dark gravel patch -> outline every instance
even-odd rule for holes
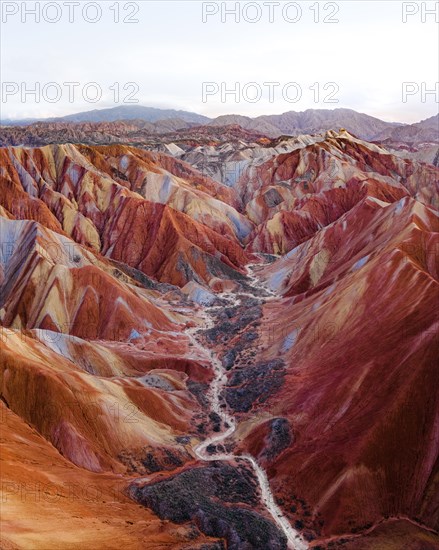
[[[283,384],[285,373],[285,366],[283,361],[279,359],[266,362],[260,362],[254,365],[247,366],[234,371],[224,392],[225,398],[229,407],[237,412],[248,412],[254,404],[264,402],[278,390]]]
[[[267,445],[263,454],[267,459],[271,460],[278,456],[281,452],[290,446],[293,440],[293,435],[287,418],[274,418],[270,423],[269,432],[267,438]]]
[[[273,523],[253,510],[249,510],[241,505],[255,507],[259,501],[257,481],[249,470],[216,462],[206,467],[189,470],[166,480],[142,487],[131,485],[129,491],[132,498],[141,504],[153,510],[160,518],[179,523],[196,521],[198,528],[208,536],[225,539],[227,550],[287,550],[286,537]]]

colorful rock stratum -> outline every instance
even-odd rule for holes
[[[2,549],[89,549],[266,550],[342,548],[356,550],[439,549],[439,381],[437,355],[439,248],[439,169],[359,139],[343,130],[279,140],[256,138],[234,126],[227,129],[228,140],[197,142],[197,132],[187,132],[185,144],[157,143],[147,149],[119,143],[106,145],[64,144],[0,148],[0,249]]]

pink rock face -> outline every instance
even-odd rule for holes
[[[268,283],[286,297],[266,305],[260,331],[261,361],[277,356],[287,363],[285,383],[272,400],[256,409],[288,420],[294,435],[294,443],[276,457],[267,458],[263,442],[267,432],[262,422],[253,428],[242,445],[266,464],[279,498],[302,513],[309,509],[307,524],[311,529],[318,517],[322,522],[322,536],[343,535],[380,521],[385,517],[417,517],[420,522],[432,526],[436,523],[434,480],[437,473],[437,426],[435,422],[438,411],[436,362],[438,285],[438,218],[435,212],[407,197],[390,206],[366,197],[351,211],[262,272]]]
[[[237,538],[243,546],[269,520],[271,541],[284,548],[286,530],[279,527],[282,522],[299,531],[309,548],[342,545],[352,549],[435,548],[438,543],[437,461],[438,445],[437,305],[439,269],[438,168],[392,155],[380,145],[366,143],[343,131],[301,138],[280,155],[273,143],[260,140],[232,189],[210,178],[179,159],[122,145],[98,146],[72,145],[0,149],[0,253],[1,393],[6,447],[5,482],[27,484],[32,476],[60,490],[63,483],[96,484],[102,497],[93,503],[83,495],[47,508],[68,531],[72,547],[115,548],[114,540],[128,548],[216,548]],[[5,539],[9,547],[57,548],[46,515],[11,489],[14,514],[7,512]],[[210,455],[213,480],[231,474],[214,463],[229,464],[235,471],[207,504],[200,484]],[[160,497],[149,504],[161,518],[127,498],[151,485]],[[242,131],[233,125],[225,130],[231,141],[223,145],[229,158]],[[220,129],[186,130],[195,140],[221,133]],[[117,480],[124,487],[115,514],[111,491]],[[243,535],[240,528],[247,520],[252,527]]]

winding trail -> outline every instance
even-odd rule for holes
[[[208,306],[203,310],[204,328],[196,327],[187,331],[193,343],[203,354],[207,355],[214,369],[215,376],[208,391],[208,395],[211,411],[216,413],[221,419],[221,423],[226,429],[209,437],[193,449],[200,460],[207,461],[244,461],[248,463],[255,473],[260,488],[261,500],[277,526],[287,538],[288,546],[291,550],[306,550],[309,546],[292,526],[277,504],[273,495],[266,472],[257,462],[255,458],[248,454],[237,455],[218,451],[218,449],[212,450],[227,439],[235,432],[237,424],[235,419],[227,410],[220,398],[223,389],[227,383],[227,375],[221,361],[214,350],[207,348],[195,337],[215,326],[214,314],[219,306]],[[275,295],[273,291],[266,289],[254,273],[255,269],[266,264],[248,264],[247,286],[255,292],[239,292],[237,296],[227,293],[223,293],[218,296],[228,305],[224,307],[233,307],[239,305],[243,305],[240,296],[246,296],[260,300],[261,304]]]

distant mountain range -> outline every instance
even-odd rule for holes
[[[212,120],[207,117],[194,113],[180,110],[168,109],[161,109],[136,105],[124,105],[118,107],[103,109],[97,109],[73,114],[62,117],[54,117],[43,119],[7,120],[0,122],[5,125],[26,125],[38,122],[110,122],[124,120],[141,120],[149,122],[155,122],[164,120],[177,119],[189,123],[197,125],[206,124]]]
[[[236,115],[227,115],[218,117],[209,124],[214,125],[238,124],[245,129],[261,133],[272,137],[276,137],[283,134],[295,136],[302,134],[316,134],[332,129],[346,128],[350,132],[364,139],[370,140],[386,130],[401,126],[397,123],[389,123],[363,113],[359,113],[353,110],[340,108],[332,110],[320,109],[309,109],[303,112],[292,111],[277,115],[260,116],[253,118]]]
[[[35,119],[17,120],[3,120],[2,125],[24,126],[39,122],[106,122],[134,120],[148,122],[153,124],[165,122],[163,128],[182,129],[200,125],[217,126],[238,125],[247,130],[272,137],[283,135],[315,134],[329,130],[343,128],[363,139],[372,140],[381,140],[385,139],[405,141],[410,138],[418,139],[417,134],[421,133],[427,141],[437,141],[437,136],[439,132],[439,114],[414,125],[387,122],[371,116],[348,109],[340,108],[332,110],[324,109],[311,109],[301,112],[291,111],[278,115],[264,115],[253,118],[236,114],[220,116],[212,119],[196,113],[186,111],[129,105],[124,105],[113,108],[87,111],[62,117],[39,120]]]
[[[409,125],[405,125],[390,129],[386,129],[378,138],[382,141],[388,140],[392,142],[417,143],[422,142],[439,142],[439,114],[438,114],[420,122]]]

